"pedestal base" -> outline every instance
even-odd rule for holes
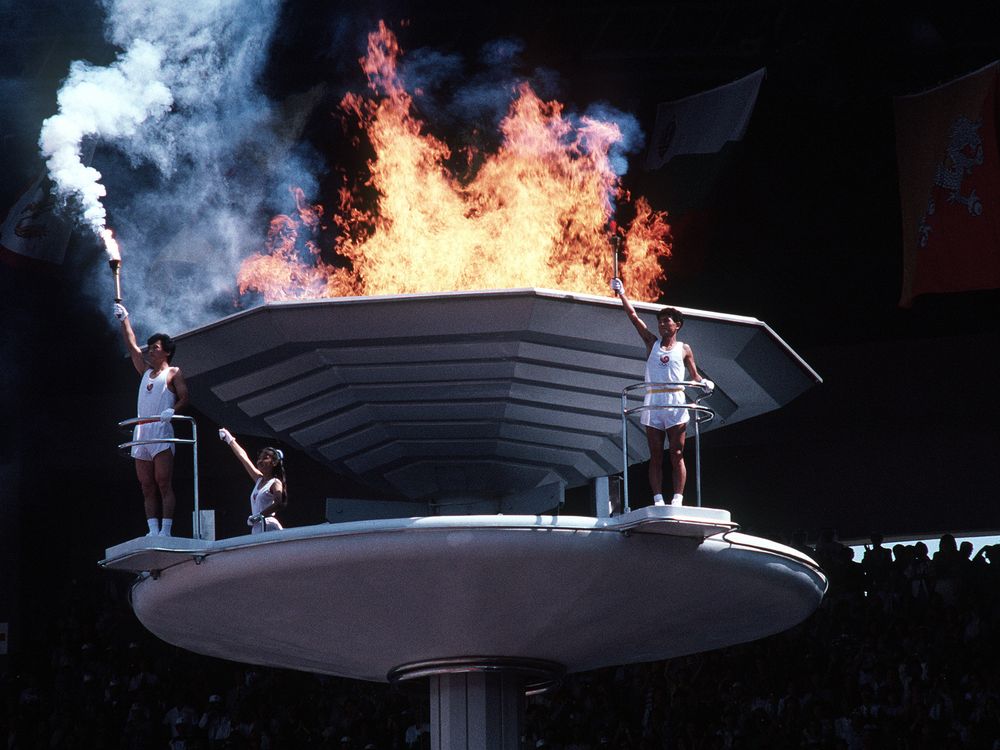
[[[497,659],[457,659],[415,663],[396,668],[389,673],[390,681],[410,680],[425,677],[429,678],[431,729],[431,746],[433,750],[455,750],[480,747],[484,750],[519,750],[524,711],[525,693],[540,692],[556,684],[565,670],[560,665],[542,660]]]

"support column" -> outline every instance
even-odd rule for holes
[[[597,477],[592,480],[592,497],[594,501],[595,518],[605,518],[621,515],[623,511],[622,506],[622,477],[616,475]]]
[[[565,671],[562,665],[544,660],[492,657],[467,659],[459,658],[407,664],[391,670],[388,675],[390,683],[429,677],[431,728],[431,749],[436,750],[519,750],[526,694],[543,692],[555,686]]]
[[[592,480],[592,494],[595,506],[595,518],[607,518],[611,516],[611,511],[609,477],[605,476],[597,477]]]
[[[469,748],[488,750],[519,750],[524,708],[524,680],[520,675],[509,673],[471,673],[434,675],[429,678],[431,727],[431,746],[433,750],[454,750]]]

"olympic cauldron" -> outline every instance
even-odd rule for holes
[[[642,347],[617,300],[541,289],[351,298],[271,304],[234,315],[179,337],[181,361],[198,409],[235,432],[266,437],[299,448],[326,465],[396,497],[495,512],[511,508],[512,499],[544,487],[573,487],[622,470],[621,388],[642,379]],[[682,339],[694,347],[700,369],[719,386],[709,402],[718,417],[703,428],[716,429],[780,407],[820,380],[816,374],[765,324],[752,318],[686,309]],[[630,464],[649,458],[644,437],[633,420],[628,439]],[[635,308],[655,331],[655,305],[638,303]]]
[[[519,749],[523,692],[550,684],[564,673],[676,656],[760,638],[790,628],[816,610],[828,584],[816,563],[795,549],[740,533],[725,509],[650,506],[612,517],[551,515],[564,489],[622,471],[622,389],[642,379],[644,350],[616,300],[538,289],[271,303],[180,336],[179,355],[195,405],[207,416],[234,431],[280,440],[398,500],[423,511],[215,540],[142,537],[110,548],[102,566],[140,574],[130,597],[137,616],[149,630],[170,643],[211,656],[377,681],[428,678],[432,747]],[[780,407],[820,379],[769,327],[756,319],[686,309],[682,339],[694,346],[700,370],[719,385],[709,402],[718,417],[704,428],[715,429]],[[637,426],[629,423],[628,464],[647,459],[646,444]],[[636,304],[641,316],[654,326],[656,305]]]

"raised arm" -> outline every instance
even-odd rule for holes
[[[129,319],[129,314],[126,308],[120,303],[116,303],[114,307],[114,316],[119,320],[123,339],[128,350],[130,357],[135,368],[140,375],[144,373],[148,367],[141,350],[137,343],[136,338]]]
[[[611,283],[611,288],[617,295],[621,299],[623,308],[627,316],[646,346],[648,355],[657,340],[657,336],[652,332],[648,328],[638,315],[625,293],[623,285],[620,279],[614,278]]]
[[[251,478],[255,481],[261,477],[262,473],[258,470],[245,451],[228,430],[224,428],[219,428],[219,438],[229,446],[232,452],[241,464]]]

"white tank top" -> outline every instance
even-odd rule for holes
[[[152,417],[159,416],[165,409],[174,407],[177,398],[167,385],[169,371],[169,366],[154,377],[151,369],[147,369],[141,379],[138,390],[136,413],[138,417]],[[155,437],[172,437],[173,433],[171,424],[155,423],[150,423],[137,426],[134,432],[134,439],[147,439]]]
[[[273,477],[265,482],[263,482],[263,477],[256,480],[254,487],[250,495],[250,502],[252,514],[257,514],[269,506],[278,498],[278,494],[270,490],[277,479]]]
[[[176,396],[168,387],[169,368],[166,368],[154,377],[151,369],[147,369],[143,376],[139,387],[137,401],[137,417],[144,417],[159,416],[165,409],[173,407],[176,401]]]
[[[661,339],[657,338],[647,359],[645,377],[647,383],[681,382],[685,380],[684,344],[677,340],[668,351],[663,348]],[[677,391],[671,389],[666,395],[677,394],[677,403],[683,402],[683,387],[676,385]],[[658,392],[647,395],[660,395]]]

